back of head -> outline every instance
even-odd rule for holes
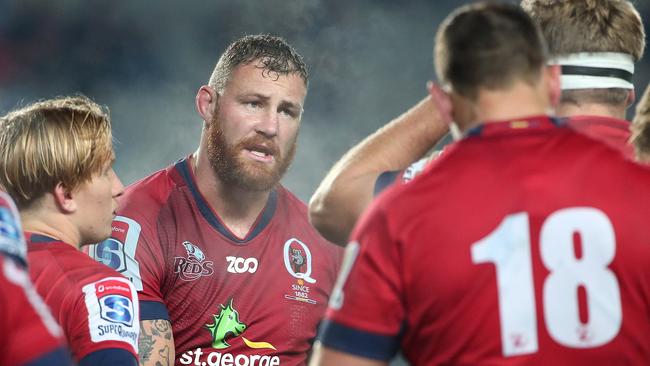
[[[112,138],[110,120],[107,111],[86,97],[77,96],[59,98],[36,102],[23,108],[17,109],[0,118],[0,184],[14,199],[19,209],[25,209],[54,188],[59,182],[68,189],[73,190],[83,183],[89,181],[94,174],[100,173],[107,163],[113,159]]]
[[[479,88],[494,90],[508,88],[514,81],[524,81],[533,85],[539,80],[541,70],[546,61],[545,47],[539,31],[529,17],[519,7],[509,4],[487,3],[478,3],[459,8],[447,17],[438,29],[434,54],[436,70],[439,81],[452,88],[454,92],[472,100],[476,98]]]
[[[226,86],[234,68],[257,61],[261,62],[260,68],[263,68],[266,73],[275,73],[281,75],[285,75],[295,73],[301,77],[307,87],[309,78],[306,64],[305,64],[301,55],[282,38],[264,34],[259,35],[249,35],[239,39],[229,45],[221,56],[214,69],[209,81],[209,85],[215,89],[218,93],[222,92]]]
[[[631,80],[635,62],[641,58],[645,45],[645,36],[641,17],[632,4],[626,0],[523,0],[521,6],[540,26],[549,48],[549,52],[555,63],[563,65],[562,87],[563,91],[562,102],[575,104],[592,103],[617,105],[627,102],[628,90],[633,88]]]

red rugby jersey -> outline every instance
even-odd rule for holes
[[[71,365],[72,363],[69,357],[61,329],[52,316],[49,310],[34,289],[24,268],[13,260],[0,255],[0,311],[3,315],[0,321],[0,330],[3,335],[3,339],[0,343],[0,365],[22,365],[30,363],[41,365]]]
[[[650,215],[650,170],[633,163],[605,144],[541,117],[483,125],[469,132],[467,137],[450,147],[410,184],[396,185],[377,199],[356,227],[348,250],[353,264],[341,292],[334,291],[322,340],[326,346],[364,357],[386,360],[400,347],[413,365],[543,365],[644,364],[650,357],[650,275],[647,219]],[[342,274],[350,269],[344,263]]]
[[[0,191],[0,313],[4,315],[0,320],[0,331],[4,335],[0,344],[0,365],[22,365],[27,363],[37,365],[68,365],[72,363],[65,344],[62,331],[48,308],[34,288],[25,267],[26,263],[26,246],[20,223],[20,218],[17,210],[11,198],[4,192]]]
[[[62,328],[75,360],[78,361],[93,352],[106,349],[123,349],[137,357],[137,340],[139,333],[139,306],[135,289],[129,281],[114,270],[91,259],[87,255],[68,244],[46,236],[26,232],[28,251],[29,273],[38,292],[51,309],[54,316]]]
[[[631,136],[630,123],[631,122],[610,117],[596,116],[588,116],[575,116],[563,119],[563,123],[581,133],[597,140],[601,141],[615,149],[620,151],[625,156],[631,159],[635,159],[635,154],[633,146],[629,142]],[[374,190],[374,195],[376,196],[388,187],[397,182],[401,184],[405,184],[409,182],[422,172],[431,159],[427,157],[419,160],[411,164],[407,169],[400,171],[387,171],[380,174],[376,180]],[[441,150],[436,156],[442,154]]]
[[[238,238],[223,224],[198,190],[188,160],[184,159],[126,188],[114,225],[112,238],[90,249],[90,255],[123,273],[133,281],[139,291],[142,320],[167,319],[171,320],[176,352],[176,364],[210,361],[217,364],[276,365],[296,365],[304,363],[318,324],[323,315],[339,266],[341,248],[325,241],[308,222],[306,206],[285,188],[278,186],[273,192],[255,224],[245,238]]]

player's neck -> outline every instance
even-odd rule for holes
[[[550,114],[550,104],[548,96],[538,90],[524,83],[519,83],[505,90],[487,90],[483,89],[479,91],[475,109],[476,111],[476,121],[468,126],[464,126],[464,129],[470,128],[480,123],[486,123],[502,121],[525,117]]]
[[[262,211],[266,205],[271,191],[253,191],[230,185],[225,184],[216,177],[205,155],[195,154],[190,160],[190,164],[193,168],[198,188],[201,193],[212,208],[229,230],[239,237],[242,238],[246,236]]]
[[[561,103],[558,107],[556,111],[557,116],[562,117],[585,116],[594,116],[616,118],[624,121],[626,108],[623,106],[616,106],[597,103],[576,104],[574,103]]]
[[[38,234],[50,237],[66,243],[78,249],[80,245],[80,236],[79,232],[71,222],[64,216],[55,212],[50,212],[44,209],[38,209],[34,210],[20,210],[21,219],[24,231]]]

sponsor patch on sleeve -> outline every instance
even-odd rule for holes
[[[0,252],[15,256],[23,260],[23,262],[26,258],[26,247],[21,227],[19,214],[15,206],[7,194],[3,192],[0,192]]]
[[[132,281],[138,291],[143,290],[142,278],[140,272],[140,267],[138,262],[135,258],[136,250],[140,239],[141,227],[139,223],[132,219],[122,216],[117,216],[112,223],[112,232],[111,237],[100,243],[89,246],[88,252],[91,257],[100,262],[114,269]]]
[[[127,343],[133,348],[134,353],[137,349],[137,342],[139,331],[139,306],[135,289],[127,279],[118,277],[109,277],[82,287],[85,297],[85,302],[88,312],[88,321],[91,341],[95,343],[106,341],[121,341]]]

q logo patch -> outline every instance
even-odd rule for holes
[[[284,253],[284,263],[287,270],[293,277],[300,279],[312,284],[317,281],[311,277],[312,267],[312,262],[311,253],[308,247],[301,241],[295,238],[291,238],[285,242],[283,251]]]

